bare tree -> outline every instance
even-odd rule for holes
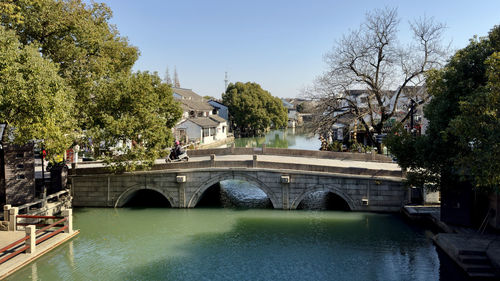
[[[439,23],[435,23],[433,19],[424,17],[409,23],[410,29],[413,34],[412,42],[404,46],[399,45],[397,37],[399,21],[396,9],[385,8],[376,10],[366,15],[366,20],[357,30],[351,31],[340,39],[333,48],[324,58],[328,66],[328,71],[318,78],[309,93],[313,98],[319,101],[319,116],[318,129],[323,132],[332,130],[332,126],[337,123],[343,123],[351,126],[355,124],[365,130],[372,143],[376,144],[375,135],[381,133],[385,123],[395,116],[397,107],[403,96],[407,98],[417,98],[421,104],[426,99],[425,92],[421,90],[425,82],[424,74],[431,69],[440,66],[446,57],[445,49],[441,45],[441,36],[445,26]]]

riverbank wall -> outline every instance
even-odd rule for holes
[[[424,221],[439,229],[439,233],[433,236],[434,243],[470,277],[474,280],[500,280],[500,235],[496,234],[483,234],[474,229],[450,225],[445,223],[440,220],[440,205],[428,206],[413,206],[409,205],[402,208],[403,214],[408,218],[415,221]]]

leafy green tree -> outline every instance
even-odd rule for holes
[[[488,38],[472,39],[467,47],[458,51],[443,70],[429,72],[427,79],[427,88],[432,99],[425,108],[424,113],[429,122],[429,127],[425,135],[418,137],[412,137],[400,128],[385,141],[392,153],[396,155],[401,166],[409,170],[408,179],[411,184],[418,185],[426,184],[438,188],[443,187],[459,180],[467,180],[473,182],[475,186],[485,190],[498,189],[500,182],[500,123],[499,119],[500,103],[500,60],[500,26],[496,26],[490,32]]]
[[[173,137],[171,129],[181,117],[182,111],[173,99],[172,90],[166,83],[162,83],[161,78],[155,73],[140,72],[129,75],[123,75],[109,81],[100,91],[95,93],[95,99],[104,106],[95,116],[96,125],[88,130],[87,135],[91,136],[95,152],[99,152],[99,147],[103,142],[105,147],[113,147],[114,149],[106,154],[105,160],[114,170],[131,170],[151,166],[157,158],[165,155],[166,149],[173,143]],[[132,147],[126,146],[126,142],[132,142]]]
[[[222,95],[223,103],[228,106],[230,117],[234,125],[241,134],[250,136],[255,135],[259,135],[265,132],[272,126],[278,128],[285,127],[287,123],[287,112],[280,99],[271,95],[268,91],[263,90],[259,84],[248,82],[246,83],[238,82],[234,84],[230,83],[225,93]]]
[[[137,48],[129,46],[126,39],[119,36],[118,31],[112,26],[108,22],[112,15],[111,10],[105,4],[94,3],[88,5],[79,0],[56,1],[52,0],[21,0],[15,2],[15,9],[23,20],[15,21],[8,17],[3,19],[3,25],[15,30],[24,45],[35,43],[39,44],[42,55],[59,65],[59,73],[76,92],[76,110],[78,125],[83,129],[87,129],[93,126],[94,113],[102,107],[93,100],[93,93],[98,90],[102,83],[106,83],[106,79],[118,72],[129,72],[138,56]]]
[[[77,135],[84,136],[77,142],[91,138],[95,154],[100,155],[102,151],[109,152],[118,143],[125,141],[133,141],[136,145],[130,150],[104,154],[109,163],[114,162],[119,166],[128,170],[133,169],[136,162],[143,166],[152,164],[152,158],[158,155],[172,139],[170,129],[179,117],[180,108],[173,100],[170,88],[157,79],[157,74],[141,73],[132,74],[131,69],[138,57],[138,49],[129,45],[126,38],[120,36],[115,27],[108,23],[113,13],[105,4],[97,3],[86,4],[81,0],[0,0],[0,9],[2,13],[0,24],[7,29],[13,30],[24,47],[39,50],[38,56],[52,62],[55,76],[59,76],[60,85],[67,85],[73,95],[74,110],[70,111],[75,118]],[[43,89],[36,93],[43,94]]]
[[[36,45],[22,45],[13,31],[7,30],[2,26],[0,27],[0,123],[7,123],[14,137],[14,142],[20,144],[37,139],[43,139],[45,147],[49,151],[51,156],[64,152],[71,144],[74,125],[72,116],[74,100],[74,93],[66,84],[64,80],[58,74],[58,69],[57,65],[41,56]]]

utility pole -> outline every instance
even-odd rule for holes
[[[225,75],[225,81],[224,79],[225,85],[224,91],[225,93],[228,87],[228,81],[229,83],[227,72],[226,70]]]

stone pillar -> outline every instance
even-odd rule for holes
[[[10,209],[9,214],[10,215],[9,220],[9,231],[16,231],[17,229],[17,220],[16,218],[18,214],[18,207],[14,207]]]
[[[290,209],[289,196],[289,192],[290,176],[288,175],[282,175],[280,179],[282,191],[282,207],[285,211],[286,210]]]
[[[266,144],[264,144],[266,143],[262,144],[262,154],[265,155],[266,153]]]
[[[179,203],[179,208],[186,208],[187,206],[186,207],[185,183],[187,180],[186,176],[184,175],[177,175],[176,178],[176,182],[178,183],[179,189],[179,199],[178,197]],[[215,155],[210,155],[213,156],[214,156],[215,159]]]
[[[235,143],[233,142],[231,145],[230,150],[232,155],[233,154],[234,154],[235,147]]]
[[[179,183],[179,208],[186,208],[186,202],[185,197],[186,199],[185,192],[185,187],[183,183]]]
[[[69,226],[68,227],[64,232],[66,233],[71,234],[73,233],[73,228],[72,213],[72,209],[66,209],[62,211],[62,215],[67,219],[64,224],[65,226]]]
[[[255,154],[254,153],[253,158],[252,167],[255,168],[257,167],[257,155]]]
[[[211,167],[215,167],[215,162],[216,158],[215,154],[211,154],[210,157],[211,164],[210,162]]]
[[[27,254],[34,254],[36,251],[36,226],[34,225],[29,225],[25,227],[26,236],[30,236],[29,237],[25,242],[25,246],[29,246],[29,248],[25,250]]]
[[[11,206],[10,204],[7,204],[3,206],[4,214],[3,212],[4,217],[4,221],[9,221],[9,218]]]

